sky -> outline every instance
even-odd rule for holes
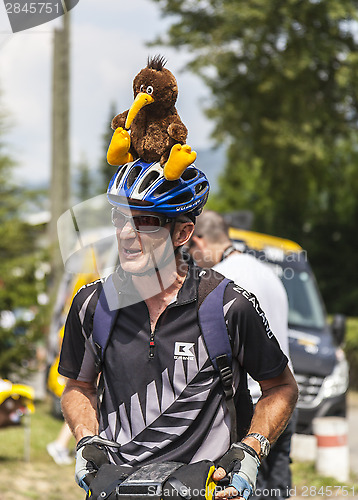
[[[174,73],[178,81],[179,95],[176,106],[183,122],[189,130],[188,142],[193,149],[205,149],[211,146],[209,137],[212,127],[202,111],[208,102],[209,93],[197,77],[184,70],[191,54],[164,47],[147,47],[147,42],[164,33],[171,20],[162,18],[157,4],[149,0],[126,1],[122,0],[81,0],[71,12],[71,117],[70,124],[71,168],[75,168],[84,158],[91,169],[97,169],[103,153],[101,137],[107,128],[111,101],[116,104],[116,114],[128,109],[133,102],[132,85],[133,78],[146,64],[148,56],[160,53],[168,60],[166,67]],[[1,105],[10,116],[12,127],[7,139],[13,154],[19,165],[15,171],[18,184],[23,185],[49,181],[51,168],[51,102],[53,30],[62,24],[61,18],[25,31],[12,34],[4,4],[0,1],[0,73]]]

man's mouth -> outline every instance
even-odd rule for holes
[[[140,249],[137,249],[123,248],[123,252],[126,257],[133,257],[141,253]]]

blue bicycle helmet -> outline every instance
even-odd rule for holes
[[[139,159],[121,166],[111,180],[107,192],[109,202],[114,206],[159,213],[171,218],[183,214],[195,217],[200,214],[207,200],[209,192],[209,183],[204,173],[192,165],[187,168],[178,180],[169,181],[164,178],[162,166],[158,163],[146,163]]]

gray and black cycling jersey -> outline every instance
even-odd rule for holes
[[[132,301],[120,310],[105,352],[103,369],[104,391],[99,417],[100,435],[121,444],[120,453],[114,458],[117,463],[144,464],[156,461],[179,461],[187,463],[208,459],[215,461],[226,452],[230,444],[230,420],[220,380],[210,361],[198,322],[197,305],[198,284],[200,279],[200,268],[190,263],[186,279],[174,302],[167,307],[158,320],[155,331],[151,332],[149,313],[145,301]],[[237,388],[241,377],[247,372],[256,380],[265,380],[281,375],[287,363],[287,358],[281,351],[255,296],[231,282],[227,287],[224,296],[223,310],[233,349],[233,368],[234,392]],[[103,282],[98,281],[82,288],[74,298],[66,323],[59,368],[59,372],[66,377],[80,381],[91,382],[96,381],[95,354],[92,336],[93,316]]]

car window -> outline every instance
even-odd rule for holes
[[[271,247],[266,247],[261,250],[254,249],[247,246],[244,241],[234,240],[234,245],[238,250],[251,255],[269,266],[282,281],[285,287],[288,297],[289,306],[288,321],[290,327],[297,328],[313,328],[319,330],[325,327],[326,323],[326,314],[322,300],[313,274],[309,266],[307,259],[307,255],[305,251],[298,253],[294,252],[285,257],[285,253],[281,248]]]
[[[297,270],[291,267],[287,268],[283,267],[277,263],[273,265],[268,263],[282,281],[285,287],[288,296],[289,308],[288,321],[290,327],[301,327],[322,329],[325,325],[325,314],[316,283],[312,274],[305,270]]]

